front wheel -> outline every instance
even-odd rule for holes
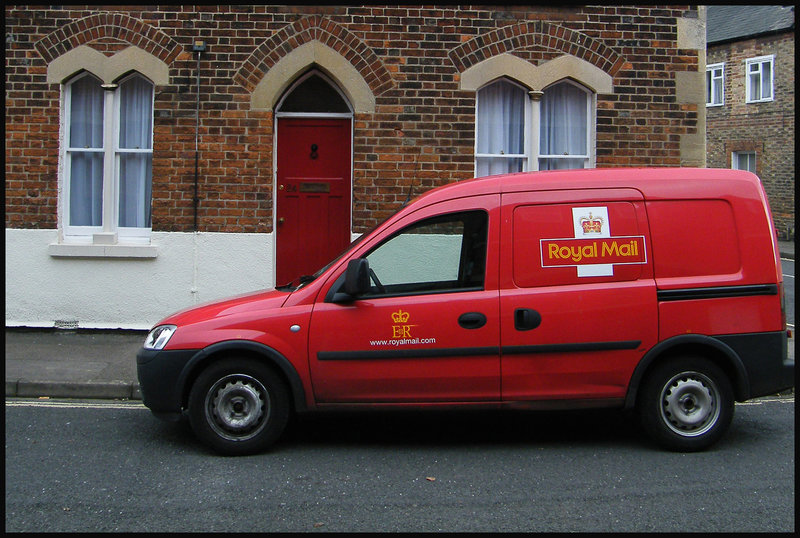
[[[642,427],[657,443],[668,449],[678,451],[696,451],[705,449],[719,440],[727,430],[733,417],[734,399],[730,381],[723,371],[710,360],[700,357],[683,357],[659,365],[649,374],[641,388],[637,402],[637,410]]]
[[[259,452],[277,440],[287,424],[289,415],[289,395],[284,381],[268,366],[255,360],[241,359],[223,360],[211,365],[199,375],[190,392],[188,414],[192,428],[198,438],[220,453],[226,455],[244,455]]]

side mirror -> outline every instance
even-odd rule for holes
[[[349,261],[345,274],[345,279],[343,289],[344,292],[353,298],[355,298],[368,292],[370,288],[369,263],[365,258],[357,258]]]

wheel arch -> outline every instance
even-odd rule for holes
[[[305,388],[301,379],[295,368],[286,357],[272,348],[261,343],[245,340],[231,340],[213,344],[203,349],[193,356],[183,369],[178,380],[178,386],[181,387],[180,400],[182,408],[186,409],[192,385],[202,371],[212,363],[232,355],[251,358],[272,366],[286,383],[291,395],[291,400],[294,411],[301,412],[306,410]]]
[[[741,359],[731,347],[717,339],[709,336],[692,334],[674,337],[659,343],[646,353],[634,370],[629,385],[624,408],[629,409],[635,407],[638,391],[648,372],[655,366],[673,357],[691,354],[702,356],[714,362],[729,377],[736,401],[742,401],[749,398],[749,381],[747,372]]]

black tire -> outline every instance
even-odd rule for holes
[[[237,358],[220,360],[212,364],[201,373],[193,384],[189,397],[188,412],[190,423],[195,434],[199,439],[221,454],[235,456],[252,454],[262,451],[276,441],[283,431],[288,421],[290,409],[288,389],[282,379],[267,365],[255,360]]]
[[[648,374],[640,390],[637,400],[637,411],[642,429],[657,443],[668,450],[688,452],[703,450],[715,443],[725,434],[733,418],[734,398],[730,381],[726,375],[716,364],[702,357],[685,356],[659,364]]]

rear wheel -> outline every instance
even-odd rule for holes
[[[227,455],[244,455],[259,452],[277,440],[287,424],[289,413],[289,395],[285,383],[270,367],[258,361],[246,359],[216,361],[199,375],[190,392],[188,413],[192,428],[198,438],[220,453]]]
[[[648,376],[639,393],[637,408],[641,426],[657,443],[668,449],[678,451],[696,451],[705,449],[719,440],[727,430],[733,417],[734,399],[730,381],[723,371],[712,362],[705,358],[687,356],[658,365]]]

